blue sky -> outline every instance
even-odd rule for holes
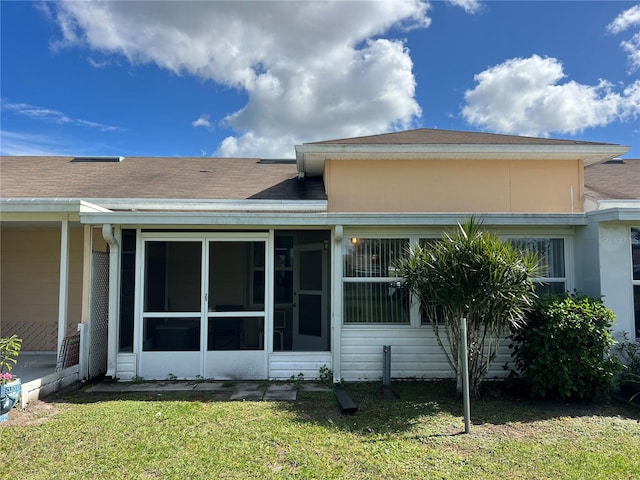
[[[509,2],[462,0],[428,2],[399,0],[391,2],[80,2],[1,2],[1,155],[231,156],[273,158],[293,158],[294,144],[422,127],[492,132],[609,142],[633,147],[626,157],[640,157],[640,3],[619,1]]]

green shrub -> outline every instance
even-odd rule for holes
[[[617,344],[614,350],[622,360],[623,365],[623,369],[619,377],[619,385],[621,393],[631,400],[640,396],[640,343],[629,341],[627,334],[625,332],[621,342]]]
[[[621,368],[618,358],[614,355],[610,355],[610,350],[615,342],[610,329],[615,316],[600,300],[576,294],[545,296],[538,301],[534,309],[528,316],[526,326],[511,336],[515,363],[532,396],[563,401],[599,400],[608,396],[611,392],[614,378]]]

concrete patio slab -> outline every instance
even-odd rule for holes
[[[295,391],[297,387],[293,384],[271,384],[267,386],[267,392],[289,391]]]
[[[285,390],[267,391],[264,393],[263,400],[268,401],[295,401],[297,398],[297,390]]]
[[[43,377],[56,372],[56,354],[49,352],[45,353],[35,352],[21,352],[17,359],[17,363],[11,373],[20,378],[23,384]]]
[[[91,386],[86,389],[86,392],[91,393],[117,393],[121,392],[128,386],[131,384],[126,384],[115,382],[105,382],[103,383],[99,383]]]
[[[195,384],[194,390],[197,391],[217,392],[218,391],[227,391],[232,388],[228,386],[221,382],[200,382]]]
[[[240,390],[257,390],[259,389],[264,390],[267,384],[263,382],[240,382],[236,383],[232,382],[223,382],[223,384],[226,384],[233,388]]]
[[[261,389],[251,389],[247,390],[243,389],[238,389],[236,388],[234,392],[230,397],[230,400],[235,401],[240,401],[244,400],[251,401],[260,401],[264,398],[265,392]]]
[[[243,382],[236,383],[225,381],[184,382],[164,381],[149,381],[138,383],[116,382],[108,382],[100,383],[90,386],[85,390],[89,393],[122,393],[151,392],[155,393],[170,392],[186,392],[190,391],[202,393],[208,393],[214,398],[220,400],[245,401],[295,401],[297,397],[298,386],[289,383]],[[329,391],[326,386],[323,391]]]
[[[123,390],[125,392],[154,392],[185,391],[189,391],[194,390],[195,385],[193,383],[177,382],[146,382],[142,383],[138,383],[132,384]]]
[[[315,392],[330,392],[332,389],[332,387],[327,385],[311,382],[304,382],[299,385],[298,389],[302,391]]]

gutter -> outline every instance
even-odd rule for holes
[[[587,225],[586,213],[483,213],[473,212],[459,213],[455,212],[427,213],[366,212],[315,213],[277,212],[268,214],[262,213],[243,213],[221,212],[214,215],[206,212],[113,212],[111,213],[85,213],[80,216],[80,223],[85,224],[100,224],[109,223],[124,226],[143,226],[147,228],[155,228],[187,226],[202,228],[227,227],[239,228],[309,226],[326,227],[341,225],[416,227],[456,225],[465,221],[474,216],[482,221],[484,225],[509,226],[520,225],[555,226]]]
[[[52,212],[58,212],[62,211],[72,213],[102,212],[106,213],[115,210],[140,211],[177,211],[228,212],[323,212],[327,210],[327,200],[270,200],[248,199],[242,200],[220,199],[211,200],[207,199],[173,199],[151,198],[91,198],[90,202],[77,198],[5,198],[0,200],[0,209],[4,212],[31,213]]]
[[[93,203],[77,198],[35,198],[26,197],[22,198],[4,198],[0,199],[0,210],[4,213],[68,213],[91,212],[108,212],[109,210]]]

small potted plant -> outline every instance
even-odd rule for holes
[[[8,417],[8,413],[19,399],[21,392],[21,384],[20,379],[16,378],[11,372],[16,363],[22,344],[22,340],[15,335],[10,336],[12,337],[0,338],[0,422],[6,421]]]

